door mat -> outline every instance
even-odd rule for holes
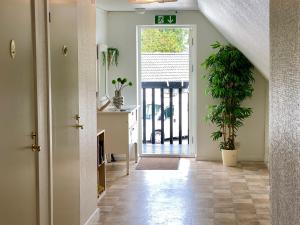
[[[137,166],[136,165],[136,170],[178,170],[180,158],[167,158],[149,157],[144,157],[142,158],[141,158]]]

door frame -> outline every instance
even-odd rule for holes
[[[36,182],[37,190],[37,224],[42,225],[52,225],[51,212],[51,184],[50,173],[51,169],[50,165],[51,153],[51,133],[50,100],[50,88],[49,49],[48,36],[49,32],[48,15],[49,15],[48,0],[33,0],[32,14],[33,22],[33,35],[35,79],[35,83],[36,119],[36,130],[38,135],[37,140],[41,150],[36,157],[36,168],[37,184]]]
[[[189,109],[197,109],[197,47],[197,26],[194,24],[188,24],[184,25],[136,25],[136,56],[137,62],[136,67],[137,74],[136,78],[137,82],[137,101],[139,106],[142,106],[141,77],[141,32],[143,28],[189,28],[190,30],[189,44],[190,64],[190,68],[189,87],[190,91],[189,96]],[[154,156],[174,157],[178,157],[195,158],[197,153],[197,127],[193,121],[197,121],[197,110],[189,110],[189,144],[191,155],[165,155],[153,154],[155,155],[148,154],[145,156]],[[142,123],[139,121],[142,121],[142,107],[139,107],[138,113],[139,123],[139,129],[138,147],[138,151],[140,156],[144,156],[142,152],[142,132],[140,132],[142,129]]]

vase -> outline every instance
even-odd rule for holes
[[[116,90],[115,92],[115,96],[113,98],[113,102],[114,106],[118,109],[122,109],[121,108],[124,103],[124,98],[121,94],[121,91]]]

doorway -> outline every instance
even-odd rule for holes
[[[140,154],[143,156],[163,156],[176,157],[180,156],[187,157],[194,157],[195,155],[193,139],[194,135],[194,127],[190,120],[195,121],[189,108],[194,105],[193,86],[197,83],[193,82],[195,72],[193,67],[195,58],[194,55],[194,26],[138,26],[138,75],[139,85],[140,123]]]

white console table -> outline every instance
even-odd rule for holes
[[[126,111],[117,111],[113,108],[107,108],[102,111],[98,111],[97,116],[97,122],[98,130],[105,130],[105,154],[126,154],[127,170],[127,176],[129,173],[129,164],[131,152],[134,151],[135,153],[135,160],[137,163],[137,155],[138,125],[137,110],[137,106],[126,107]]]

